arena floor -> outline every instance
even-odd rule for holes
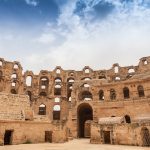
[[[150,150],[150,146],[149,148],[147,147],[128,146],[120,145],[105,145],[95,144],[91,144],[89,143],[89,139],[76,139],[69,142],[61,144],[53,144],[49,143],[39,144],[28,144],[14,145],[4,146],[0,146],[0,150]]]

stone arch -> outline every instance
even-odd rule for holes
[[[17,77],[18,77],[16,73],[14,73],[11,75],[11,79],[17,79]]]
[[[0,62],[0,66],[3,66],[3,63],[1,59]]]
[[[124,99],[126,99],[130,98],[130,94],[129,89],[128,87],[124,87],[123,90]]]
[[[99,92],[99,100],[104,100],[104,92],[105,91],[101,90]]]
[[[27,91],[27,95],[29,96],[30,103],[32,100],[32,92],[31,91]]]
[[[144,97],[145,96],[144,91],[144,89],[142,85],[139,85],[137,88],[138,93],[139,97]]]
[[[75,82],[75,79],[71,77],[67,79],[67,83],[72,84]]]
[[[93,120],[93,110],[91,106],[92,105],[90,105],[87,103],[83,103],[79,105],[77,109],[77,113],[78,119],[77,118],[78,122],[78,137],[81,138],[85,138],[86,133],[85,132],[91,133],[88,131],[86,131],[85,124],[87,121],[92,120]],[[90,130],[90,128],[87,129]],[[90,138],[90,135],[89,136]]]
[[[61,72],[60,68],[57,68],[56,70],[56,74],[60,74]]]
[[[114,73],[119,73],[119,66],[117,65],[115,66],[114,67]]]
[[[28,75],[26,78],[26,85],[28,86],[32,86],[32,76]]]
[[[125,115],[124,117],[125,119],[126,124],[127,123],[131,123],[131,119],[129,115]]]
[[[110,98],[111,100],[115,100],[116,98],[116,91],[114,89],[110,89]]]
[[[61,83],[62,81],[61,77],[56,77],[55,79],[55,83]]]
[[[19,68],[18,64],[14,64],[13,68],[16,69],[18,69]]]
[[[49,81],[48,77],[44,76],[40,78],[40,89],[46,89],[44,90],[48,89],[49,85]]]
[[[72,78],[68,78],[67,81],[67,96],[68,102],[70,98],[71,99],[72,88],[75,81],[75,79],[71,77]]]
[[[147,127],[143,127],[141,130],[142,146],[150,146],[150,136],[149,129]]]
[[[11,89],[11,94],[17,94],[17,91],[15,89]]]
[[[41,104],[39,107],[39,115],[46,115],[46,105],[45,104]]]
[[[79,95],[79,99],[82,100],[92,100],[93,98],[92,93],[89,91],[82,91]]]
[[[59,96],[61,95],[61,85],[60,84],[56,84],[54,88],[54,95]]]
[[[45,92],[40,92],[39,95],[42,96],[47,96],[47,93]]]
[[[54,105],[53,110],[53,120],[60,120],[60,113],[61,109],[60,105]]]

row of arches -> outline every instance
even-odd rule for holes
[[[16,63],[14,64],[13,65],[13,69],[18,69],[19,67],[20,66]],[[2,63],[4,62],[0,60],[0,67],[2,67],[4,63]]]
[[[82,91],[79,95],[79,99],[82,100],[92,100],[93,98],[93,96],[91,92],[89,91]],[[123,98],[125,99],[129,99],[130,97],[130,91],[128,87],[124,87],[122,91],[123,93]],[[137,92],[139,97],[143,97],[145,96],[144,89],[142,85],[139,85],[137,88]],[[115,100],[117,98],[117,94],[115,90],[116,89],[110,89],[110,100]],[[105,94],[103,90],[100,90],[99,93],[99,100],[104,100],[105,98]]]
[[[56,104],[58,105],[54,105],[53,108],[53,120],[60,120],[60,113],[61,109],[60,105]],[[41,104],[39,107],[39,110],[38,114],[41,115],[46,115],[46,105],[45,104]]]

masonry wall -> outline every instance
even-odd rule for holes
[[[54,126],[51,124],[46,122],[42,122],[22,121],[0,121],[0,145],[3,145],[4,143],[4,135],[6,130],[10,130],[13,131],[12,140],[12,144],[18,144],[31,142],[32,143],[41,143],[45,142],[45,131],[52,131],[52,142],[58,143],[65,142],[67,139],[66,132],[66,128],[60,124],[58,124],[55,126]]]
[[[30,106],[30,102],[27,95],[22,95],[5,93],[0,92],[0,120],[19,120],[32,119],[33,117],[33,112]]]
[[[143,146],[143,141],[141,131],[141,129],[145,127],[150,130],[150,123],[146,123],[138,124],[140,123],[124,124],[118,124],[110,125],[104,124],[106,125],[100,125],[96,123],[94,123],[92,124],[91,133],[91,143],[97,143],[104,144],[105,142],[104,143],[103,131],[110,131],[111,140],[111,144],[128,145]]]

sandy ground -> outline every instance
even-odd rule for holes
[[[0,146],[0,150],[150,150],[150,146],[149,148],[143,147],[130,146],[116,145],[105,145],[95,144],[91,144],[89,143],[89,139],[75,139],[75,140],[62,144],[53,144],[49,143],[39,144],[26,144],[16,145],[4,146]]]

